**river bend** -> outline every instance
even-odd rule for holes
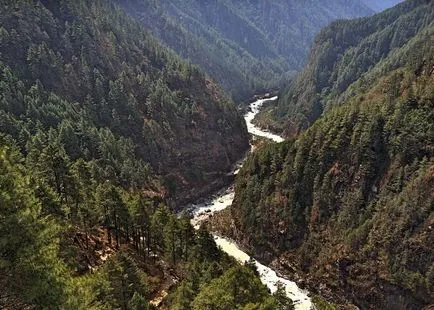
[[[280,281],[285,287],[287,296],[293,300],[296,310],[305,310],[312,309],[312,302],[307,292],[299,288],[296,283],[280,276],[271,268],[262,264],[254,259],[255,264],[260,275],[261,281],[269,288],[271,292],[275,292]],[[232,204],[234,197],[234,186],[232,185],[212,197],[206,202],[192,206],[192,213],[193,217],[191,221],[193,226],[197,229],[203,221],[207,220],[213,213],[220,211],[228,207]],[[244,116],[249,134],[266,138],[278,143],[285,141],[282,137],[256,127],[252,122],[254,118],[261,108],[264,103],[269,100],[276,100],[277,97],[266,99],[262,99],[252,102],[249,110]],[[222,250],[242,263],[248,261],[252,258],[240,249],[234,241],[214,235],[215,242]],[[241,163],[233,173],[237,174],[242,164]]]

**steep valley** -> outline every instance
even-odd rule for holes
[[[308,289],[338,304],[352,304],[364,309],[419,309],[434,303],[434,208],[433,150],[434,140],[434,98],[433,3],[429,1],[407,1],[396,8],[387,11],[387,16],[397,16],[397,22],[391,22],[396,28],[400,20],[415,21],[415,26],[408,29],[407,38],[387,55],[379,56],[378,61],[355,84],[341,79],[339,68],[351,68],[353,63],[339,66],[331,61],[337,58],[358,62],[357,58],[346,58],[341,55],[353,55],[358,50],[352,46],[334,54],[339,47],[333,47],[334,52],[320,52],[329,57],[329,76],[337,79],[337,84],[326,84],[330,79],[308,79],[308,72],[315,72],[322,78],[325,59],[308,64],[298,81],[303,79],[318,89],[319,95],[303,95],[313,90],[296,83],[292,87],[292,94],[302,94],[300,98],[316,98],[320,104],[327,102],[328,107],[322,116],[313,117],[313,124],[293,138],[276,145],[265,145],[247,160],[236,179],[234,203],[220,222],[225,224],[220,229],[258,257],[279,267],[282,271],[303,280]],[[381,14],[366,19],[336,23],[322,31],[318,38],[345,33],[346,27],[353,23],[364,24],[363,29],[375,29],[377,21],[381,20]],[[371,44],[377,40],[375,34],[359,41]],[[297,105],[289,101],[287,108],[298,109]],[[381,25],[377,33],[388,33]],[[326,86],[336,85],[336,92]],[[409,14],[402,14],[402,10],[409,10]],[[396,37],[402,32],[392,32]],[[280,97],[279,106],[285,102]]]
[[[241,263],[245,263],[254,264],[263,283],[269,288],[271,292],[276,292],[279,284],[283,285],[286,295],[291,299],[296,310],[307,310],[312,309],[313,305],[309,293],[299,288],[295,282],[276,273],[276,271],[256,260],[245,252],[233,241],[221,236],[223,226],[227,236],[226,228],[229,226],[223,225],[212,225],[216,222],[215,217],[219,218],[222,217],[222,212],[226,212],[233,202],[234,198],[234,184],[220,191],[204,202],[197,203],[186,207],[193,216],[191,220],[192,225],[198,230],[204,224],[214,232],[214,238],[218,246],[226,253]],[[270,98],[258,99],[250,104],[249,110],[244,116],[247,126],[249,132],[252,136],[254,145],[256,139],[261,138],[278,143],[283,142],[283,139],[279,136],[263,130],[255,126],[252,121],[261,108],[264,103],[277,100],[277,97]],[[239,164],[233,175],[237,175],[243,164],[244,160],[239,162]],[[255,146],[251,144],[251,152],[255,151]],[[247,154],[245,160],[251,155]]]
[[[32,309],[101,310],[330,310],[343,309],[428,310],[434,308],[434,2],[430,0],[408,0],[382,12],[399,1],[339,0],[239,0],[6,0],[0,1],[0,308],[10,310]]]
[[[21,5],[3,5],[1,14],[3,47],[1,55],[2,89],[4,101],[14,97],[15,102],[3,102],[1,132],[18,142],[18,147],[25,151],[27,143],[43,148],[61,142],[55,146],[73,162],[81,158],[96,164],[99,180],[109,180],[122,186],[148,188],[173,203],[194,199],[225,184],[225,176],[248,148],[248,137],[244,122],[231,101],[221,91],[218,86],[205,77],[196,67],[186,63],[161,45],[134,21],[108,3],[102,2],[91,4],[85,2],[60,4],[50,1],[42,1],[35,6],[25,2]],[[111,16],[117,23],[107,25],[107,16]],[[33,15],[44,16],[40,20]]]
[[[248,101],[253,94],[279,88],[302,67],[313,39],[320,29],[336,19],[351,18],[370,15],[374,12],[359,0],[330,0],[326,1],[314,0],[303,2],[292,0],[235,1],[231,0],[203,1],[194,0],[190,1],[178,0],[145,1],[131,0],[126,1],[112,0],[118,3],[132,16],[145,26],[151,33],[184,58],[200,67],[229,93],[237,103]]]

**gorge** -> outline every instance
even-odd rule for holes
[[[327,310],[345,309],[426,310],[434,307],[434,1],[430,0],[208,0],[0,0],[0,308],[9,310],[36,309],[97,310]]]
[[[283,284],[287,295],[293,302],[296,310],[306,310],[311,309],[312,304],[307,292],[299,288],[296,283],[280,276],[271,268],[262,264],[241,250],[239,246],[234,241],[224,237],[214,234],[214,238],[216,243],[222,250],[242,263],[248,262],[252,259],[260,275],[261,281],[269,288],[272,293],[276,291],[278,282]],[[197,230],[201,224],[208,221],[216,212],[221,211],[227,208],[232,204],[234,197],[234,186],[233,184],[209,198],[204,200],[207,202],[200,203],[187,207],[193,215],[191,223]],[[277,100],[277,96],[272,98],[260,99],[253,102],[249,105],[249,110],[244,116],[248,130],[251,135],[265,138],[277,143],[284,141],[282,137],[261,129],[252,123],[253,119],[259,112],[264,102]],[[242,161],[241,164],[236,166],[233,174],[237,174],[242,165]]]

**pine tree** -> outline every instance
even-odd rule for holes
[[[0,270],[3,292],[7,295],[2,297],[12,300],[16,298],[24,303],[42,308],[48,308],[54,305],[61,305],[66,301],[65,282],[65,266],[58,258],[58,227],[54,221],[42,215],[42,205],[36,197],[32,183],[20,161],[16,151],[3,146],[0,150],[0,219]]]

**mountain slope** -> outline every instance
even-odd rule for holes
[[[156,309],[155,305],[161,306],[161,300],[170,292],[170,296],[163,306],[181,310],[193,303],[196,310],[224,305],[222,309],[235,309],[249,306],[260,309],[288,309],[292,301],[281,294],[271,295],[254,270],[248,266],[243,266],[223,253],[216,245],[212,236],[203,228],[196,233],[187,216],[178,217],[160,203],[142,195],[117,188],[107,183],[94,187],[94,178],[78,178],[80,183],[88,185],[80,188],[80,194],[86,193],[84,201],[60,201],[45,188],[43,180],[36,177],[31,167],[23,165],[24,161],[18,151],[2,143],[0,150],[0,233],[0,282],[2,286],[0,293],[0,308],[5,309],[92,309],[97,310],[134,309]],[[94,217],[98,217],[98,208],[101,215],[107,217],[108,212],[116,224],[116,229],[99,230],[88,226]],[[65,211],[74,207],[82,209],[84,226],[78,227],[76,215],[73,211],[67,216],[54,213],[51,208],[58,207]],[[86,170],[86,166],[81,166],[80,170]]]
[[[256,92],[266,91],[276,86],[288,76],[288,72],[293,73],[302,66],[309,46],[315,34],[324,26],[334,19],[367,15],[373,12],[358,0],[344,1],[339,0],[327,1],[313,1],[301,4],[296,1],[237,1],[223,0],[213,1],[181,0],[147,1],[128,0],[130,1],[116,1],[140,21],[155,35],[184,58],[201,67],[227,90],[231,93],[236,101],[249,98]]]
[[[298,1],[284,1],[280,0],[276,1],[240,1],[228,0],[225,2],[232,7],[242,16],[263,32],[276,50],[286,61],[292,70],[299,70],[304,63],[312,42],[319,30],[334,20],[346,18],[352,18],[369,15],[372,13],[361,1],[343,1],[339,0],[325,1],[311,1],[302,3]]]
[[[289,137],[306,128],[331,106],[345,101],[346,96],[344,93],[353,83],[362,78],[366,81],[365,86],[368,87],[370,79],[366,76],[372,67],[379,66],[386,67],[378,70],[390,70],[398,67],[407,60],[403,57],[399,63],[394,63],[395,50],[405,48],[406,42],[431,24],[434,15],[432,2],[424,0],[406,1],[392,9],[371,17],[349,21],[339,21],[322,30],[317,37],[313,47],[306,67],[280,96],[277,108],[272,116],[284,124],[283,129]]]
[[[434,27],[431,2],[419,1],[412,13],[404,14],[405,20],[424,20],[425,25],[409,38],[404,35],[402,45],[372,67],[361,80],[341,91],[341,105],[332,107],[310,127],[295,139],[276,145],[265,146],[248,160],[237,178],[235,200],[230,210],[231,229],[221,228],[265,260],[271,261],[288,273],[305,281],[310,289],[339,304],[352,303],[364,309],[420,309],[434,301],[434,176]],[[333,25],[336,36],[355,23],[350,21]],[[375,28],[378,16],[366,19],[364,29]],[[342,50],[341,55],[350,55],[355,49],[351,47]],[[338,75],[339,66],[330,70],[330,76]],[[394,32],[398,42],[401,32]],[[328,53],[333,59],[337,55]],[[332,27],[329,36],[333,37]],[[314,71],[320,68],[309,68]]]
[[[165,188],[162,194],[175,198],[188,199],[204,190],[209,190],[209,184],[223,177],[248,146],[248,138],[244,123],[230,101],[221,94],[217,86],[205,78],[197,68],[185,63],[150,36],[133,20],[104,0],[91,4],[85,1],[60,4],[50,1],[43,1],[32,5],[29,0],[14,4],[2,3],[1,28],[2,113],[1,131],[11,136],[24,151],[30,141],[35,145],[34,136],[40,134],[46,139],[59,140],[73,161],[82,158],[86,161],[95,160],[98,164],[101,180],[107,179],[126,187],[145,188],[151,185],[147,179],[161,179]],[[90,11],[85,13],[83,7]]]
[[[199,193],[227,172],[249,145],[245,125],[230,101],[195,67],[188,64],[162,46],[121,10],[104,0],[20,1],[0,1],[0,295],[0,309],[154,309],[150,302],[158,303],[162,296],[171,294],[166,307],[182,308],[194,302],[196,308],[211,307],[225,299],[225,307],[231,309],[248,307],[274,309],[282,302],[282,296],[273,297],[251,267],[243,266],[223,253],[206,230],[195,231],[187,215],[176,216],[166,204],[171,199],[184,199]],[[239,287],[239,291],[220,290],[214,299],[215,288],[224,287]]]

